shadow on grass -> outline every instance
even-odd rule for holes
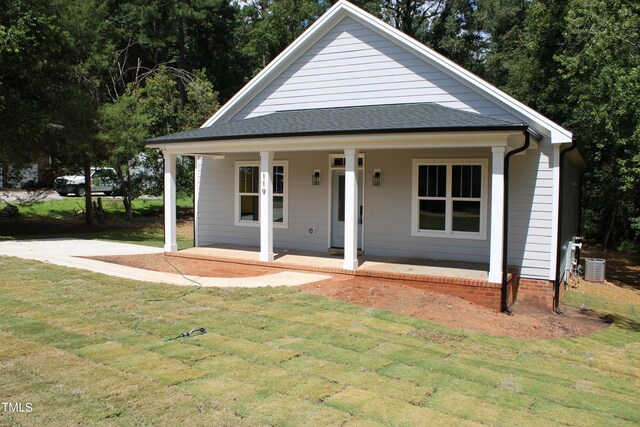
[[[636,332],[640,332],[640,322],[636,321],[636,320],[629,317],[617,314],[608,314],[600,317],[606,322],[613,324],[623,329],[624,329]]]
[[[620,252],[608,250],[604,250],[600,245],[584,247],[581,256],[583,264],[585,258],[598,258],[605,259],[605,274],[606,280],[618,286],[640,290],[640,254],[633,252]]]
[[[613,324],[621,328],[636,332],[640,332],[640,322],[630,317],[619,314],[613,314],[609,313],[605,314],[589,308],[585,309],[581,307],[580,310],[581,314],[585,315],[603,322],[607,324]]]

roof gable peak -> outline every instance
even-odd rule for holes
[[[318,41],[345,18],[349,17],[400,46],[417,57],[432,65],[528,123],[533,127],[550,136],[553,143],[571,142],[572,133],[533,110],[447,58],[345,0],[340,0],[285,49],[209,119],[201,127],[206,127],[216,124],[224,123],[230,120],[257,95]]]

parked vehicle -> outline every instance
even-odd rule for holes
[[[69,175],[56,177],[55,182],[55,190],[62,196],[66,196],[69,194],[74,194],[79,197],[84,197],[86,194],[85,172],[81,171],[73,175]],[[92,168],[91,182],[92,184],[92,192],[101,192],[107,196],[109,196],[117,191],[118,187],[115,170],[108,168]]]

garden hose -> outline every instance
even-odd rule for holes
[[[203,288],[203,285],[197,281],[190,278],[186,276],[173,264],[165,257],[165,261],[174,269],[185,279],[195,284],[197,287],[193,288],[182,294],[172,298],[149,299],[142,301],[142,303],[151,302],[168,301],[166,300],[174,299],[183,298]],[[175,340],[181,338],[185,338],[193,336],[202,335],[207,333],[206,329],[202,327],[196,327],[188,331],[183,333],[175,337],[168,338],[162,341],[165,342]],[[143,320],[141,319],[136,322],[133,327],[134,332],[138,335],[142,335],[138,329],[138,327]]]
[[[166,342],[179,339],[180,338],[190,338],[190,337],[203,335],[207,333],[206,329],[202,327],[194,327],[194,328],[175,337],[172,337],[164,339],[163,342]]]

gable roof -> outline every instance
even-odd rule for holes
[[[479,131],[525,130],[528,126],[522,123],[511,122],[442,106],[433,103],[362,106],[282,111],[237,121],[217,124],[194,130],[149,139],[147,143],[186,142],[248,138],[259,138],[289,136],[402,132]]]
[[[209,119],[202,126],[203,128],[216,124],[225,123],[230,120],[268,85],[282,73],[298,58],[308,50],[329,31],[346,17],[350,17],[405,49],[495,103],[525,122],[540,133],[549,135],[553,143],[571,142],[572,133],[468,71],[441,55],[345,0],[340,0],[279,55]]]

